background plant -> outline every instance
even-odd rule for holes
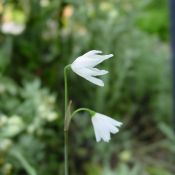
[[[86,106],[121,120],[125,125],[120,133],[113,137],[111,144],[95,144],[93,131],[85,114],[78,115],[70,129],[72,141],[71,150],[71,174],[82,174],[93,175],[105,173],[124,175],[130,173],[136,174],[165,175],[174,174],[174,140],[171,121],[171,73],[169,48],[168,19],[168,10],[166,1],[162,0],[158,3],[152,0],[146,1],[128,0],[91,1],[87,0],[79,1],[36,0],[16,1],[0,1],[0,13],[1,25],[6,22],[14,21],[25,26],[25,30],[18,36],[6,34],[1,31],[0,36],[0,131],[0,173],[5,175],[38,174],[46,175],[51,174],[63,174],[63,113],[64,105],[63,101],[64,93],[63,68],[78,56],[92,49],[102,50],[106,53],[114,53],[115,57],[102,65],[110,71],[110,76],[105,76],[105,88],[97,88],[75,75],[71,74],[69,79],[71,91],[70,97],[74,102],[75,108]]]

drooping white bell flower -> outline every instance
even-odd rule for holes
[[[105,75],[109,72],[105,70],[100,70],[94,67],[99,64],[105,60],[110,58],[114,55],[113,54],[105,55],[98,55],[103,52],[102,51],[94,50],[92,50],[77,58],[71,65],[72,70],[77,74],[82,77],[91,82],[99,86],[104,86],[104,82],[100,79],[95,76]]]
[[[91,117],[93,118],[91,118],[95,133],[96,140],[98,143],[101,139],[105,141],[105,142],[109,142],[110,138],[111,140],[110,133],[116,134],[119,130],[118,126],[119,128],[122,124],[122,123],[107,116],[99,113],[94,113],[96,114]]]

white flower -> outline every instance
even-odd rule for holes
[[[22,33],[25,28],[26,27],[22,24],[20,24],[13,22],[5,22],[7,23],[3,23],[1,27],[1,31],[6,34],[18,35]]]
[[[72,70],[77,74],[82,77],[91,82],[99,86],[104,86],[104,82],[101,79],[94,77],[97,76],[103,75],[108,73],[108,71],[104,70],[100,70],[94,67],[102,62],[107,59],[111,58],[113,55],[114,54],[104,55],[100,55],[98,54],[103,52],[102,51],[92,50],[77,58],[71,65]]]
[[[95,133],[96,140],[98,143],[101,139],[105,141],[105,142],[109,142],[110,138],[110,133],[113,133],[114,134],[118,132],[119,131],[118,126],[119,128],[122,124],[122,123],[111,118],[105,115],[99,113],[95,113],[95,115],[91,118]]]

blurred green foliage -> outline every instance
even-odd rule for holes
[[[105,53],[112,53],[116,56],[101,66],[109,70],[110,74],[104,77],[105,88],[98,88],[74,74],[70,71],[69,78],[70,98],[73,102],[73,108],[86,106],[120,120],[125,124],[120,133],[114,136],[109,144],[95,142],[93,130],[88,116],[84,113],[77,115],[71,126],[70,137],[70,169],[72,175],[84,174],[91,175],[117,175],[173,175],[175,171],[174,167],[175,139],[171,124],[171,77],[170,56],[168,42],[169,37],[168,30],[168,8],[165,0],[158,3],[152,0],[141,1],[137,0],[111,0],[107,1],[73,0],[2,0],[0,4],[0,20],[1,26],[5,23],[14,22],[24,26],[24,30],[17,35],[1,30],[0,37],[0,175],[36,175],[63,174],[63,122],[64,96],[63,73],[64,66],[70,63],[78,56],[92,49],[101,50]]]

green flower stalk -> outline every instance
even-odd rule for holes
[[[64,167],[65,175],[68,175],[68,124],[70,121],[68,123],[69,117],[70,119],[68,108],[68,86],[67,75],[67,71],[70,67],[70,65],[67,65],[64,69],[64,78],[65,94],[65,122],[64,126],[65,124],[64,129],[64,159],[65,163],[64,161],[65,165],[64,163],[65,166]]]
[[[64,133],[64,157],[65,165],[64,167],[65,175],[69,175],[68,156],[68,136],[69,126],[71,122],[71,120],[78,112],[82,111],[86,111],[90,114],[92,123],[94,130],[97,143],[98,142],[102,140],[106,142],[109,142],[110,138],[110,133],[114,134],[118,132],[119,128],[122,124],[122,123],[107,116],[96,112],[90,109],[86,108],[80,108],[71,113],[71,103],[70,101],[68,106],[68,86],[67,75],[67,71],[71,68],[73,72],[74,72],[85,79],[96,85],[100,86],[104,86],[104,82],[100,79],[95,76],[99,76],[104,75],[108,73],[108,71],[95,68],[95,66],[99,64],[105,60],[110,58],[114,55],[111,54],[107,55],[98,55],[102,53],[103,52],[95,50],[92,50],[77,58],[72,64],[68,65],[64,68],[64,74],[65,96],[65,112]]]

